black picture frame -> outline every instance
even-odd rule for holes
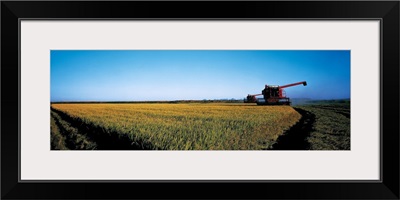
[[[392,199],[399,199],[399,61],[399,1],[251,1],[247,2],[239,1],[129,1],[1,1],[1,199],[147,199],[195,199],[213,198],[236,199]],[[19,182],[19,143],[18,139],[20,106],[20,94],[18,69],[19,65],[19,23],[21,18],[28,19],[157,19],[208,19],[335,19],[341,20],[354,19],[381,19],[381,68],[382,72],[381,99],[382,152],[381,163],[381,181],[374,182],[364,181],[350,182],[286,181],[258,182],[244,181],[180,181],[106,182],[26,182]]]

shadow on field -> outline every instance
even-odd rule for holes
[[[298,108],[294,108],[296,111],[302,115],[302,117],[299,122],[298,122],[278,138],[277,141],[269,150],[308,150],[310,149],[310,145],[307,141],[307,136],[308,138],[309,134],[313,129],[313,125],[315,121],[315,115],[312,113]]]
[[[92,141],[96,142],[97,146],[96,150],[147,150],[152,149],[152,145],[147,143],[143,141],[132,141],[128,136],[128,134],[121,134],[114,132],[110,132],[106,130],[101,127],[88,124],[77,118],[73,118],[61,111],[51,108],[51,110],[58,114],[61,118],[71,124],[72,127],[78,129],[79,133],[84,133],[86,137],[87,137]]]

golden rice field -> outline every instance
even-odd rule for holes
[[[129,145],[137,149],[178,150],[257,150],[266,149],[273,145],[277,138],[293,125],[300,120],[301,115],[289,106],[260,106],[238,103],[190,103],[168,104],[163,103],[153,104],[104,103],[104,104],[88,103],[84,104],[51,104],[51,137],[52,149],[129,149]]]

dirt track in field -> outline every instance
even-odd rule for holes
[[[72,127],[76,130],[77,134],[84,135],[88,140],[96,142],[96,150],[147,150],[143,145],[136,143],[131,142],[128,137],[122,137],[121,135],[114,133],[108,133],[100,127],[96,127],[86,124],[79,120],[70,117],[64,113],[58,110],[52,108],[51,111],[58,115],[64,121],[68,124],[68,126]],[[75,149],[86,150],[83,148],[76,147],[74,141],[67,141],[68,149]],[[61,130],[65,129],[58,122],[57,124]],[[63,131],[63,135],[67,136],[69,134],[67,131]]]
[[[277,141],[269,150],[308,150],[310,149],[310,145],[307,141],[307,136],[308,138],[309,134],[313,129],[313,125],[315,121],[315,116],[313,113],[297,108],[293,108],[302,115],[302,117],[299,122],[298,122],[278,138]]]

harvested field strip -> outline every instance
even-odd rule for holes
[[[350,105],[314,105],[313,107],[332,111],[336,113],[341,114],[348,118],[350,118]]]
[[[52,143],[51,148],[54,149],[64,150],[69,149],[81,150],[90,149],[96,149],[96,143],[92,141],[84,134],[76,128],[72,126],[69,122],[65,121],[57,112],[51,111],[51,133]]]
[[[346,116],[331,109],[327,109],[319,106],[300,106],[299,108],[306,111],[313,113],[315,116],[315,122],[313,128],[308,137],[307,140],[310,145],[310,150],[350,150],[350,115]],[[350,110],[344,112],[350,113]]]
[[[85,137],[86,141],[92,140],[90,148],[85,148],[85,146],[76,145],[74,140],[69,140],[71,144],[72,142],[73,149],[79,149],[83,150],[85,149],[108,150],[140,150],[151,149],[150,145],[148,144],[145,145],[143,141],[138,140],[136,141],[132,141],[127,137],[114,132],[109,131],[103,127],[94,126],[93,124],[87,123],[78,118],[73,118],[62,112],[58,110],[52,109],[52,113],[55,113],[58,117],[63,119],[64,123],[68,124],[69,129],[73,127],[73,130],[70,129],[71,132],[66,132],[66,135],[71,135],[70,138],[76,138],[75,133],[79,133],[78,135],[81,137]],[[75,140],[77,142],[80,140]]]
[[[65,143],[66,141],[65,136],[64,136],[60,133],[59,126],[61,125],[59,125],[58,119],[56,124],[56,116],[53,116],[57,114],[54,114],[52,111],[51,114],[51,149],[56,150],[68,150]]]

